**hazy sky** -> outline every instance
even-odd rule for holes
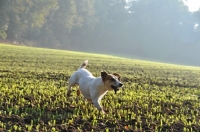
[[[188,6],[188,10],[191,12],[194,12],[199,10],[200,8],[200,0],[182,0],[185,5]]]
[[[200,8],[200,0],[183,0],[181,1],[185,4],[184,5],[188,6],[188,9],[190,12],[194,12],[199,10]],[[137,0],[125,0],[126,2],[135,1],[139,1]]]
[[[171,26],[172,27],[171,32],[167,32],[172,34],[171,35],[171,36],[165,32],[166,28],[170,28],[164,24],[159,28],[163,30],[159,30],[160,33],[154,32],[154,36],[159,36],[161,42],[166,38],[172,36],[177,39],[172,40],[170,37],[168,43],[164,43],[159,43],[159,41],[151,41],[152,36],[148,38],[148,36],[150,36],[148,31],[145,32],[147,32],[143,38],[138,41],[141,44],[138,49],[142,52],[139,53],[140,56],[143,52],[144,54],[144,59],[148,58],[152,58],[159,61],[166,61],[170,63],[174,63],[190,65],[196,65],[200,66],[200,62],[196,60],[200,57],[199,50],[200,46],[197,41],[199,41],[200,24],[200,20],[198,16],[194,14],[196,13],[194,12],[200,11],[200,0],[173,0],[176,1],[180,1],[187,7],[183,9],[188,9],[188,13],[184,12],[183,14],[175,14],[175,12],[170,14],[170,11],[172,12],[176,10],[176,9],[172,10],[169,10],[173,7],[168,7],[169,14],[172,18],[176,18],[172,21]],[[160,7],[159,5],[155,6],[157,8],[151,8],[152,5],[153,7],[153,2],[148,5],[154,14],[151,15],[154,16],[158,15],[160,10],[158,8],[162,7],[162,4]],[[159,27],[159,22],[157,24],[155,20],[155,24],[150,23],[151,28],[156,28],[156,23]],[[126,0],[126,2],[137,1],[141,1],[145,2],[145,0]],[[151,42],[151,45],[147,46],[148,41],[149,42]],[[139,12],[137,13],[143,15],[141,14],[143,13]],[[142,42],[146,40],[147,42],[146,42]],[[157,19],[158,21],[161,19]],[[177,8],[179,8],[178,5]],[[153,1],[156,2],[158,1]],[[161,1],[160,4],[162,3]]]

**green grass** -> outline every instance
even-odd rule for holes
[[[196,67],[183,66],[146,61],[136,60],[97,54],[92,54],[68,51],[25,47],[0,44],[0,131],[124,131],[200,131],[200,79],[200,68]],[[122,81],[124,84],[124,89],[115,94],[111,90],[103,99],[101,103],[107,114],[103,115],[99,115],[97,110],[81,96],[77,96],[75,91],[77,87],[74,88],[73,96],[69,98],[65,98],[69,77],[81,64],[85,59],[89,60],[89,66],[86,68],[95,76],[100,76],[100,72],[104,70],[110,73],[116,72],[122,76]]]

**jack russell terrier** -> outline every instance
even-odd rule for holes
[[[77,95],[79,96],[81,92],[85,98],[89,101],[93,103],[96,108],[104,113],[105,113],[100,104],[100,102],[104,95],[109,91],[114,90],[116,95],[116,93],[120,87],[124,86],[123,85],[120,81],[120,75],[116,73],[110,74],[109,74],[106,72],[105,71],[101,72],[101,76],[99,77],[95,77],[86,69],[85,68],[88,64],[88,60],[85,60],[82,64],[77,71],[72,74],[69,80],[68,90],[67,92],[67,96],[69,96],[71,95],[72,87],[73,86],[77,84],[79,85],[79,89],[77,91]]]

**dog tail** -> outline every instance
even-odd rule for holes
[[[88,65],[88,60],[85,60],[79,68],[79,69],[84,68]]]

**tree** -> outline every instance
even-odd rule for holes
[[[40,31],[40,34],[38,34],[38,37],[43,46],[47,46],[61,48],[77,47],[83,44],[83,39],[81,39],[84,34],[93,27],[97,22],[97,21],[94,15],[94,10],[93,5],[94,7],[94,1],[92,0],[67,0],[69,1],[63,0],[58,0],[58,10],[54,11],[50,16],[49,15],[46,22]]]
[[[5,39],[7,36],[6,31],[8,28],[8,17],[6,15],[6,6],[7,2],[6,4],[7,0],[1,0],[0,3],[0,10],[1,8],[0,15],[0,38]]]
[[[56,9],[57,5],[57,2],[54,0],[39,0],[41,1],[33,0],[19,0],[15,1],[9,0],[3,0],[1,4],[1,5],[3,12],[1,12],[2,16],[0,20],[0,27],[7,27],[2,29],[1,29],[7,35],[7,39],[12,40],[20,40],[21,38],[25,38],[29,36],[33,30],[37,30],[35,29],[41,28],[45,21],[45,17],[49,14],[50,10],[55,9]]]

